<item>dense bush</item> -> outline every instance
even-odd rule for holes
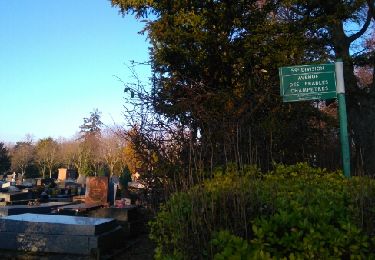
[[[217,173],[215,178],[193,188],[187,192],[174,194],[162,208],[155,221],[151,223],[151,238],[157,243],[156,258],[191,259],[195,258],[236,259],[278,259],[282,258],[293,259],[355,259],[368,258],[374,255],[375,213],[375,183],[372,179],[359,178],[345,179],[339,171],[331,173],[324,170],[309,167],[305,163],[292,166],[277,165],[274,171],[262,176],[255,168],[248,168],[238,172],[230,168],[223,174]]]

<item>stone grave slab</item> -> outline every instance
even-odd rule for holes
[[[80,204],[75,204],[59,207],[57,208],[57,212],[60,214],[66,214],[70,215],[75,214],[73,215],[81,214],[85,214],[89,212],[103,207],[103,204],[99,203],[90,203],[92,204],[84,203],[78,203]]]
[[[0,199],[2,199],[6,202],[10,202],[18,200],[24,200],[31,199],[32,197],[32,193],[30,192],[0,192]]]
[[[15,215],[6,217],[0,219],[0,248],[10,250],[40,252],[75,254],[87,255],[100,250],[105,250],[115,246],[122,234],[121,228],[114,219],[108,218],[92,218],[71,216],[57,215],[28,214]]]
[[[23,183],[25,184],[26,182],[27,185],[31,184],[32,185],[36,185],[36,179],[32,178],[26,178],[28,179],[24,179]]]
[[[118,223],[122,226],[124,233],[125,237],[130,237],[136,235],[139,231],[138,229],[140,220],[138,211],[138,207],[134,205],[130,205],[122,208],[109,207],[111,208],[101,208],[88,212],[88,217],[104,218],[108,218],[110,217],[116,219]]]
[[[68,203],[48,202],[49,203],[45,203],[38,205],[31,206],[25,205],[18,205],[4,206],[0,207],[0,217],[29,213],[44,214],[50,214],[54,209],[55,211],[58,207],[65,206],[70,204],[72,203]]]
[[[111,208],[100,208],[93,211],[89,213],[90,218],[91,217],[108,218],[110,217],[122,222],[129,222],[136,221],[137,215],[137,209],[138,207],[134,205],[130,205],[122,208],[109,207]]]

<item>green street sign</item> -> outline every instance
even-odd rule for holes
[[[316,64],[314,65],[303,65],[279,68],[280,84],[280,92],[284,102],[291,102],[309,100],[323,100],[336,98],[336,89],[335,68],[335,64]]]

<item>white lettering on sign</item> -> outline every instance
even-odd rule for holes
[[[290,82],[289,87],[299,87],[299,82]]]
[[[314,66],[300,67],[296,67],[290,68],[290,71],[293,73],[301,73],[316,72],[320,72],[325,70],[325,66],[323,65],[317,65],[319,66]]]
[[[307,81],[305,82],[305,86],[315,86],[328,85],[328,80],[324,80],[322,81]]]
[[[308,67],[301,67],[301,72],[319,72],[324,70],[325,68],[325,66],[310,66]]]
[[[280,93],[284,102],[290,102],[304,100],[336,98],[336,92],[334,88],[336,84],[333,64],[314,64],[312,65],[302,65],[279,68],[280,84]]]
[[[318,77],[318,75],[314,74],[308,74],[306,75],[302,75],[298,76],[298,80],[304,80],[317,79]]]
[[[329,91],[328,86],[324,86],[322,87],[310,87],[296,88],[291,88],[290,91],[291,94],[304,93],[309,93],[324,92]]]

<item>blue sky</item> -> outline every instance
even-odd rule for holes
[[[26,1],[20,0],[1,0],[0,5],[0,142],[14,142],[24,140],[27,133],[33,135],[35,140],[50,136],[54,138],[62,137],[69,138],[79,131],[79,127],[94,108],[98,108],[102,113],[102,121],[107,125],[116,124],[124,124],[123,114],[123,86],[114,76],[118,76],[126,82],[131,80],[127,65],[132,60],[143,62],[148,60],[148,43],[145,35],[137,34],[145,25],[130,16],[122,17],[108,0],[67,0],[61,1],[39,0]],[[142,67],[139,71],[142,79],[147,81],[150,74],[149,68]]]

